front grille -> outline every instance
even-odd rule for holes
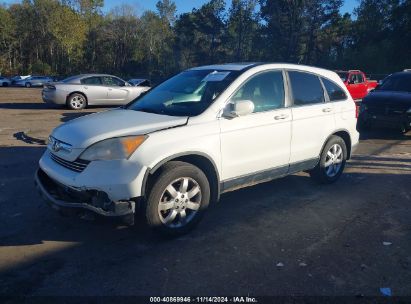
[[[60,165],[66,168],[76,172],[81,172],[86,168],[89,163],[89,161],[82,160],[78,159],[75,161],[68,161],[63,159],[52,153],[50,153],[50,155],[51,159]]]
[[[370,107],[369,105],[367,112],[369,113],[367,114],[376,115],[385,115],[385,107]]]
[[[383,106],[368,106],[368,108],[367,112],[371,115],[384,115],[395,116],[399,116],[403,115],[405,111],[400,107],[390,106],[387,105]]]

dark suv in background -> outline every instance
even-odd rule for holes
[[[411,127],[411,71],[395,73],[389,76],[374,90],[364,98],[361,105],[358,123],[359,129],[362,129],[374,126],[399,129],[402,132],[407,132]]]

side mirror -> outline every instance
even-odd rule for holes
[[[223,116],[229,118],[234,118],[240,116],[244,116],[253,113],[255,107],[253,102],[249,100],[240,100],[233,103],[231,109],[225,109],[223,113]]]

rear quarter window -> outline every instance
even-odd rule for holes
[[[336,101],[345,100],[347,97],[344,90],[339,86],[335,83],[325,78],[321,78],[322,81],[329,97],[330,101]]]

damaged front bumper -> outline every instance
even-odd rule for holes
[[[364,112],[361,117],[365,123],[375,127],[398,128],[404,128],[407,130],[411,128],[411,113],[393,114],[376,114]]]
[[[136,200],[120,201],[111,201],[105,192],[97,190],[81,190],[61,184],[51,178],[39,167],[35,175],[35,184],[41,195],[54,209],[64,213],[66,211],[80,215],[90,212],[104,217],[119,218],[124,222],[130,225],[134,224],[134,216],[136,205]]]

